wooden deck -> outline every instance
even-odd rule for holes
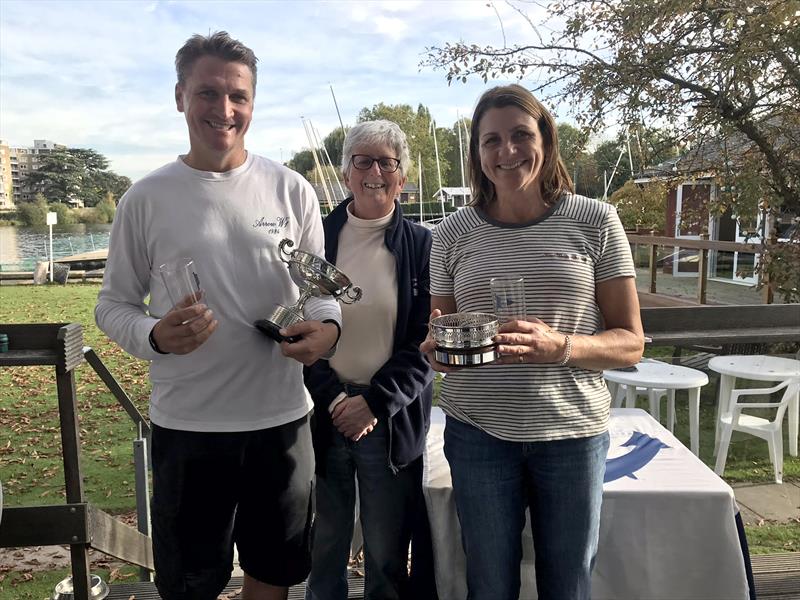
[[[760,600],[800,600],[800,552],[751,556],[751,560],[756,588],[756,597]]]
[[[160,596],[156,590],[153,583],[137,582],[116,585],[112,585],[106,600],[144,600],[160,600]],[[348,599],[364,599],[364,578],[348,572]],[[240,598],[243,577],[233,577],[219,597],[231,600]],[[305,596],[305,583],[290,588],[288,600],[303,600]]]
[[[642,308],[659,307],[696,306],[700,306],[696,301],[664,294],[646,292],[638,290],[639,303]]]
[[[108,256],[108,248],[95,250],[56,259],[55,262],[69,264],[76,263],[100,261],[105,262]]]
[[[800,600],[800,552],[792,553],[761,555],[755,555],[751,557],[756,589],[756,597],[760,600]],[[160,598],[153,584],[140,582],[113,585],[107,600],[159,600]],[[351,573],[348,577],[349,589],[348,599],[363,599],[364,589],[364,579]],[[242,577],[233,577],[221,596],[233,600],[239,597],[238,592],[242,585]],[[300,600],[304,598],[305,584],[292,587],[289,594],[289,600]]]

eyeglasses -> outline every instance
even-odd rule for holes
[[[354,167],[359,170],[369,170],[372,166],[377,161],[380,171],[387,173],[392,173],[398,170],[400,162],[397,158],[385,157],[374,158],[370,156],[361,154],[354,154],[351,158],[351,162]]]

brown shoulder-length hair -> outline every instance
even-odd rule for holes
[[[543,139],[544,155],[544,163],[540,172],[541,190],[542,196],[546,204],[551,205],[555,203],[563,192],[574,192],[573,183],[560,156],[557,128],[552,116],[530,91],[517,84],[494,87],[483,94],[479,100],[472,117],[469,148],[469,166],[472,195],[471,205],[485,208],[497,198],[494,185],[483,172],[481,167],[479,129],[482,118],[489,109],[514,106],[532,116],[536,121]]]

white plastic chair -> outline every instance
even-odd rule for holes
[[[773,464],[776,483],[782,483],[783,459],[782,420],[790,401],[800,391],[800,379],[789,379],[772,388],[766,389],[745,389],[732,391],[730,401],[730,412],[722,415],[720,419],[721,433],[719,450],[714,472],[721,476],[724,470],[732,432],[736,430],[756,436],[767,441],[770,459]],[[772,394],[786,388],[780,402],[738,402],[741,396]],[[743,413],[743,409],[776,409],[775,419],[771,420]]]
[[[647,397],[649,402],[649,412],[656,420],[660,420],[660,411],[659,404],[662,398],[667,397],[667,424],[670,431],[674,431],[675,416],[674,401],[675,390],[669,390],[658,388],[646,388],[637,386],[636,389],[637,396]],[[627,386],[623,384],[614,384],[616,388],[615,392],[612,390],[613,397],[612,402],[612,408],[620,408],[625,404]],[[635,407],[626,405],[626,409]]]
[[[674,432],[675,416],[675,390],[668,390],[661,388],[649,388],[636,386],[636,396],[647,397],[649,402],[649,411],[655,420],[660,421],[660,400],[665,397],[667,400],[667,425],[670,432]],[[627,408],[635,408],[626,403],[626,397],[627,385],[613,383],[614,389],[610,389],[612,396],[612,408],[621,408],[625,402]],[[641,362],[656,362],[663,363],[664,361],[648,358],[642,358]]]

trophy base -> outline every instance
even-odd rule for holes
[[[300,335],[292,336],[284,336],[279,333],[279,330],[303,321],[303,315],[292,307],[290,308],[279,304],[267,318],[258,320],[254,322],[254,326],[266,335],[279,343],[285,341],[289,343],[294,343],[303,338]]]
[[[436,347],[434,351],[434,356],[437,362],[448,366],[467,367],[473,367],[488,364],[498,359],[500,355],[497,351],[496,345],[491,345],[478,348],[467,348],[457,349],[440,347]]]
[[[285,341],[289,343],[293,343],[302,339],[302,336],[282,336],[279,332],[283,327],[276,324],[266,319],[260,319],[254,322],[254,326],[260,331],[270,338],[279,343]]]

